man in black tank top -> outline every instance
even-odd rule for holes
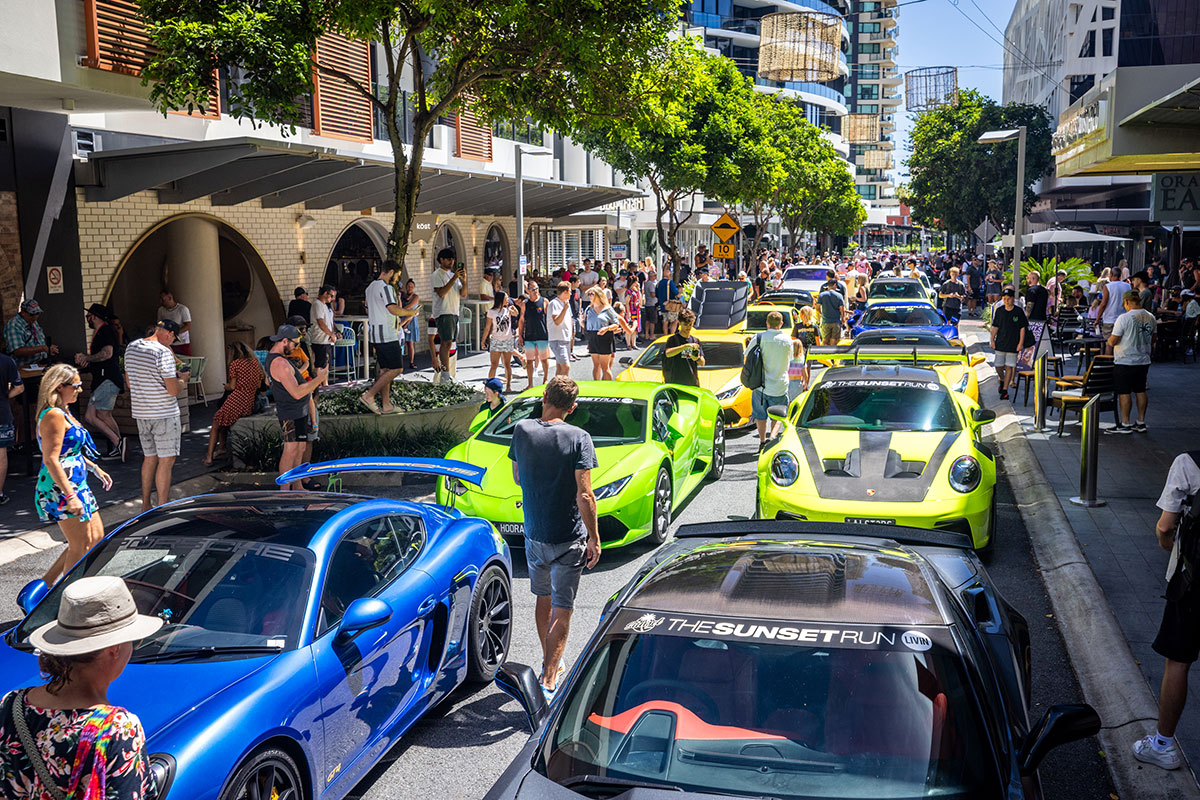
[[[526,297],[520,304],[521,310],[518,332],[519,343],[523,342],[528,373],[528,389],[533,387],[537,365],[541,363],[543,384],[548,378],[549,358],[550,352],[547,320],[548,308],[548,301],[540,295],[540,287],[531,277],[526,282]]]
[[[267,357],[266,369],[282,432],[283,448],[279,465],[280,474],[300,465],[310,433],[311,413],[315,404],[313,396],[318,387],[327,381],[329,366],[319,368],[312,380],[303,383],[301,373],[287,357],[299,346],[301,333],[294,325],[284,325],[279,327],[276,335],[271,337],[272,346]],[[303,488],[298,482],[280,488],[298,490]]]

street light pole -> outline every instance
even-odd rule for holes
[[[1019,127],[1016,196],[1014,218],[1014,273],[1013,278],[1014,286],[1019,288],[1021,271],[1020,273],[1021,256],[1023,249],[1023,238],[1024,221],[1023,216],[1024,190],[1026,163],[1026,147],[1027,127],[1023,125]]]
[[[519,288],[524,277],[521,273],[521,267],[522,261],[526,254],[524,250],[525,245],[523,203],[523,150],[519,142],[515,144],[515,214],[517,246],[517,262],[515,266],[515,274]]]

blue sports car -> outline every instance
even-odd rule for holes
[[[927,303],[907,301],[891,302],[884,301],[873,305],[858,313],[852,322],[851,329],[852,336],[857,336],[864,331],[873,330],[903,331],[922,330],[934,331],[949,340],[957,340],[959,335],[956,318],[947,319],[942,313]]]
[[[0,650],[0,692],[39,683],[38,664],[27,637],[56,614],[63,586],[83,576],[116,575],[126,580],[141,613],[159,616],[167,623],[154,635],[136,644],[131,662],[109,691],[110,700],[135,712],[144,723],[158,800],[312,800],[344,797],[416,720],[465,681],[489,681],[507,655],[511,630],[511,565],[506,545],[489,523],[442,506],[337,493],[255,491],[208,495],[176,501],[142,514],[111,533],[49,592],[40,580],[23,589],[20,600],[29,616],[5,634]],[[282,483],[313,475],[359,471],[421,472],[479,483],[483,470],[446,459],[344,459],[297,469],[279,478]]]

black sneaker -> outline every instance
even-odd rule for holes
[[[1113,427],[1106,429],[1104,433],[1113,434],[1130,434],[1134,431],[1132,427],[1125,425],[1117,425]]]
[[[999,395],[1000,399],[1005,400],[1009,399],[1009,394],[1007,390],[1001,389]]]
[[[128,455],[128,436],[121,436],[118,448],[119,449],[120,459],[123,463],[127,461]]]
[[[1147,425],[1143,422],[1131,424],[1131,427],[1134,432],[1145,433],[1147,432]]]
[[[0,494],[0,506],[7,504],[11,499],[9,495],[4,494]]]
[[[119,446],[110,448],[109,451],[99,456],[97,460],[108,462],[116,461],[121,459],[121,455]]]

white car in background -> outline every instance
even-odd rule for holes
[[[810,292],[815,298],[826,282],[829,267],[818,265],[797,265],[788,267],[784,270],[782,289],[801,289]]]

